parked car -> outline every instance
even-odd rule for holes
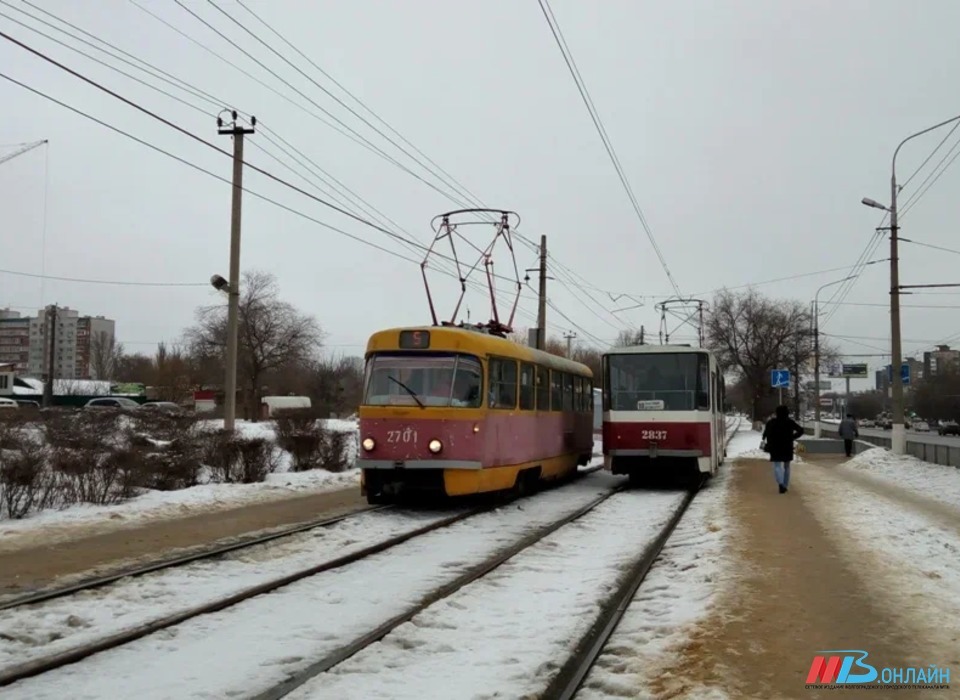
[[[941,435],[955,435],[960,436],[960,425],[954,421],[945,421],[940,424],[937,432]]]
[[[913,425],[913,429],[919,432],[930,432],[930,427],[928,423],[924,421],[916,421]]]
[[[167,401],[148,401],[140,406],[141,410],[161,412],[164,413],[185,413],[185,409],[176,403]]]
[[[6,398],[0,398],[0,410],[15,410],[19,408],[19,404],[15,400]]]
[[[132,410],[140,408],[140,404],[133,400],[125,397],[105,397],[92,399],[85,404],[84,408],[102,409],[107,408]]]

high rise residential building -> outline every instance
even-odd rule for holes
[[[19,375],[46,378],[49,368],[51,319],[56,321],[56,329],[54,335],[54,367],[55,379],[104,379],[98,376],[99,356],[111,352],[115,342],[115,321],[101,316],[80,316],[79,311],[65,307],[57,307],[55,320],[51,316],[55,308],[51,306],[39,311],[36,316],[23,316],[18,312],[7,309],[0,309],[0,363],[11,363]]]
[[[925,376],[932,377],[948,373],[960,371],[960,350],[952,349],[947,345],[938,345],[934,351],[924,352],[924,360],[923,360]]]

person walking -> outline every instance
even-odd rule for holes
[[[845,452],[847,457],[851,457],[853,448],[853,440],[859,437],[857,425],[853,416],[849,412],[839,425],[838,431],[840,436],[844,441]]]
[[[788,489],[790,476],[790,463],[794,458],[794,441],[804,434],[804,429],[790,418],[788,407],[781,405],[776,408],[775,416],[766,423],[762,436],[764,447],[770,455],[770,460],[773,464],[775,477],[781,494],[786,493]]]

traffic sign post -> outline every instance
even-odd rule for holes
[[[790,374],[789,370],[783,369],[775,369],[771,371],[771,384],[772,388],[779,389],[779,405],[783,404],[782,394],[783,388],[789,388],[790,384]]]
[[[903,363],[901,366],[901,374],[902,384],[906,386],[910,384],[910,367],[908,363]],[[892,385],[893,378],[892,365],[887,365],[888,379]]]

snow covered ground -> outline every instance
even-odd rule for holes
[[[20,520],[0,520],[0,552],[21,548],[39,540],[50,543],[76,538],[80,533],[89,534],[102,531],[136,527],[152,521],[186,517],[198,513],[229,509],[261,502],[281,499],[288,496],[359,487],[359,470],[352,469],[338,474],[318,469],[302,472],[289,472],[290,456],[284,453],[284,459],[278,471],[267,476],[265,482],[250,484],[203,484],[185,489],[170,491],[150,491],[120,504],[101,506],[86,504],[77,504],[62,510],[44,510]],[[256,423],[237,421],[237,430],[246,437],[275,438],[272,423]],[[332,420],[326,422],[330,429],[354,434],[358,428],[354,421]],[[348,443],[348,461],[352,465],[357,455],[354,439]]]
[[[904,628],[913,630],[917,638],[931,641],[930,647],[942,650],[943,658],[931,658],[923,662],[956,669],[960,662],[960,645],[956,622],[960,616],[960,517],[945,519],[914,504],[881,495],[856,485],[831,472],[837,468],[813,466],[817,478],[807,478],[802,494],[805,502],[837,544],[847,561],[864,563],[859,567],[871,573],[863,579],[867,595],[876,600],[883,609],[899,617]],[[928,474],[939,470],[956,471],[930,464]],[[885,464],[881,454],[869,458]],[[953,493],[957,493],[955,481]]]
[[[245,602],[218,613],[205,615],[110,652],[105,652],[65,668],[4,688],[4,699],[12,699],[136,697],[140,700],[247,696],[283,680],[294,671],[331,652],[413,606],[428,593],[455,579],[487,556],[517,541],[534,529],[562,518],[623,481],[619,478],[598,472],[571,484],[417,538],[382,553]],[[547,617],[535,602],[530,606],[538,617]],[[188,589],[180,595],[193,595]]]
[[[727,549],[737,536],[737,523],[728,514],[729,486],[734,459],[752,454],[761,434],[749,429],[750,423],[745,420],[728,445],[728,460],[715,477],[696,497],[666,544],[658,558],[577,696],[578,700],[597,700],[609,698],[650,697],[650,685],[656,679],[663,683],[663,670],[674,665],[676,650],[680,649],[700,621],[709,615],[721,594],[736,576]],[[703,689],[697,698],[723,698],[716,689]]]
[[[851,471],[893,486],[909,490],[960,510],[960,469],[922,461],[909,455],[896,455],[884,448],[875,447],[857,455],[836,469],[840,471]]]
[[[535,697],[541,692],[599,613],[599,608],[614,591],[625,569],[641,555],[679,506],[684,493],[649,493],[634,491],[616,495],[595,510],[519,554],[488,575],[427,609],[383,639],[288,696],[292,699],[428,698]]]
[[[435,512],[390,510],[360,514],[330,526],[235,552],[224,559],[206,560],[129,579],[123,579],[112,585],[27,607],[0,611],[0,669],[63,652],[100,638],[131,629],[189,608],[218,600],[226,596],[345,555],[376,543],[454,515],[456,511]]]

